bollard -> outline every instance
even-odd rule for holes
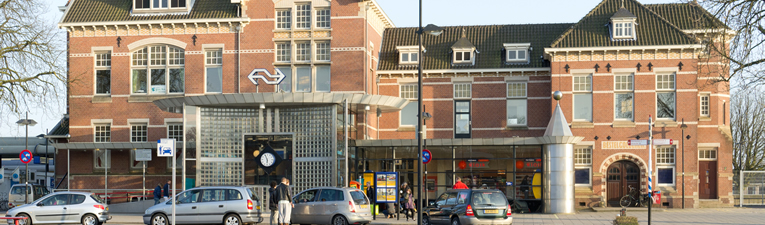
[[[620,216],[625,217],[626,215],[626,208],[622,208],[620,211]]]

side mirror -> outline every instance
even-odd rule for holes
[[[35,205],[38,206],[43,206],[43,203],[41,202],[39,202]]]

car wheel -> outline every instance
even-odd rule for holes
[[[429,225],[431,224],[428,216],[427,215],[423,215],[422,218],[422,224],[425,225]]]
[[[32,221],[30,216],[26,214],[19,214],[15,217],[26,217],[26,219],[20,220],[19,221],[19,225],[32,225]]]
[[[456,217],[452,219],[451,224],[452,225],[460,225],[460,223],[459,218]]]
[[[239,217],[235,214],[228,214],[224,219],[224,225],[241,225],[242,223]]]
[[[344,216],[338,215],[332,219],[332,225],[348,225],[348,223]]]
[[[81,220],[81,224],[84,225],[98,225],[98,220],[95,216],[91,214],[86,214],[88,215],[83,216]]]
[[[166,216],[162,214],[156,214],[152,216],[151,221],[151,225],[166,225],[168,224],[168,220]]]

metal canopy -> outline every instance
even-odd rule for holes
[[[177,112],[171,108],[178,108],[182,107],[184,103],[189,106],[218,107],[259,107],[260,104],[265,104],[266,107],[283,107],[306,106],[312,106],[328,104],[340,104],[344,99],[348,99],[349,103],[351,109],[364,110],[367,105],[371,108],[369,110],[375,111],[379,108],[383,112],[394,112],[399,111],[405,107],[410,101],[399,97],[378,95],[360,94],[336,93],[239,93],[237,94],[216,94],[170,98],[162,99],[153,101],[160,109],[170,112]]]

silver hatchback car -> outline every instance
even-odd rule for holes
[[[368,224],[372,220],[372,216],[369,204],[370,202],[362,191],[357,189],[349,188],[319,187],[306,190],[300,193],[293,198],[294,207],[291,213],[291,224],[328,224],[337,225],[360,224]]]
[[[108,212],[108,207],[94,193],[80,192],[56,192],[45,196],[29,204],[22,205],[11,209],[6,212],[6,217],[27,217],[27,219],[20,221],[20,224],[51,224],[80,223],[84,225],[99,225],[112,218]],[[8,220],[8,224],[14,224],[14,220]]]
[[[230,225],[253,224],[262,222],[261,209],[258,199],[250,188],[239,186],[217,186],[215,187],[199,187],[186,190],[176,196],[176,224],[223,224]],[[165,225],[172,224],[172,206],[171,201],[166,201],[149,208],[144,212],[143,219],[144,224],[155,225]]]

